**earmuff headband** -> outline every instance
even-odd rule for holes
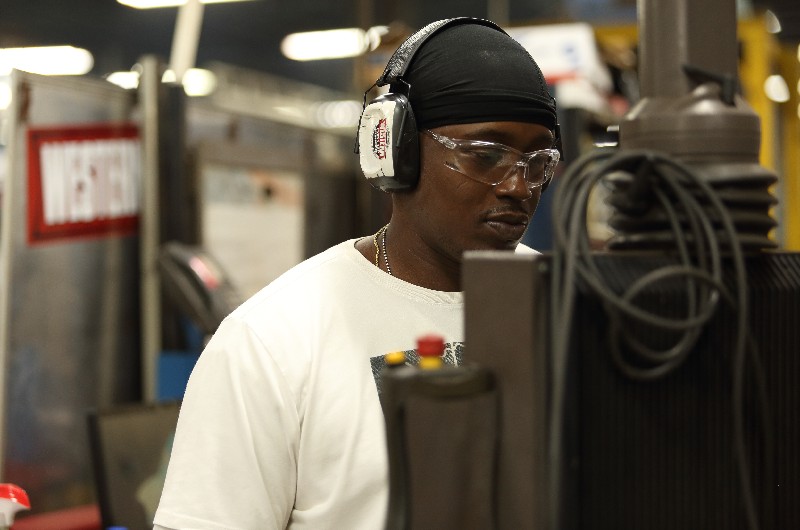
[[[428,39],[443,29],[454,25],[466,23],[482,25],[495,29],[507,35],[504,30],[492,22],[484,19],[468,17],[456,17],[449,19],[436,21],[427,25],[408,38],[395,52],[389,60],[382,74],[374,84],[379,87],[398,82],[406,72],[416,53]]]

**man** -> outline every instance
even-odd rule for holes
[[[445,362],[459,363],[463,338],[461,278],[460,268],[463,251],[477,249],[516,250],[557,161],[555,106],[537,64],[523,48],[490,22],[458,19],[429,34],[391,90],[405,90],[417,126],[412,135],[420,160],[411,185],[394,187],[391,222],[371,237],[344,242],[298,265],[251,298],[224,321],[199,360],[187,387],[161,503],[155,518],[156,528],[235,529],[309,528],[374,529],[383,527],[387,503],[387,465],[384,424],[375,377],[385,353],[403,349],[412,355],[417,336],[433,332],[446,338]],[[362,167],[371,165],[363,148],[377,132],[369,130],[362,138]]]

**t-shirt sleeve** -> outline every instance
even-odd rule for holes
[[[168,528],[225,529],[285,529],[293,507],[297,481],[296,464],[300,425],[294,396],[282,373],[265,346],[248,326],[230,316],[222,324],[203,352],[191,375],[183,401],[164,487],[154,523]]]

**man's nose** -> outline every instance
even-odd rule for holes
[[[522,201],[530,199],[533,195],[533,191],[528,186],[527,179],[528,165],[523,163],[518,163],[512,167],[504,180],[495,186],[496,194],[510,196]]]

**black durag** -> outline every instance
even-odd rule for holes
[[[411,87],[392,86],[393,90],[407,91],[419,130],[429,129],[445,125],[499,121],[514,121],[540,124],[554,131],[557,122],[555,101],[550,94],[541,70],[529,53],[516,41],[505,33],[493,28],[476,24],[459,24],[445,29],[431,37],[417,52],[403,78]]]

